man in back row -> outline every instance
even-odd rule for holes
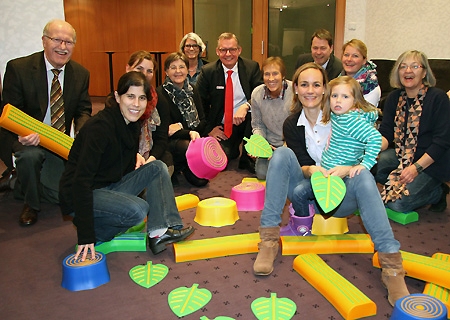
[[[327,74],[329,81],[339,76],[343,69],[342,63],[339,59],[334,56],[333,51],[333,39],[331,34],[328,30],[322,29],[317,29],[313,34],[311,38],[311,53],[308,53],[299,55],[295,68],[296,69],[302,65],[309,62],[314,62],[324,68]]]
[[[69,135],[76,133],[91,115],[92,107],[88,91],[90,75],[88,71],[78,63],[70,60],[76,43],[76,32],[70,24],[62,20],[50,20],[43,29],[42,42],[44,50],[27,56],[11,60],[7,63],[4,80],[2,105],[11,104],[34,118],[59,130]],[[14,153],[17,178],[14,188],[14,196],[18,199],[23,199],[24,206],[18,222],[23,226],[33,225],[37,220],[42,202],[58,203],[59,180],[64,169],[64,160],[59,156],[39,146],[40,138],[36,132],[25,136],[18,136],[1,127],[0,132],[0,156],[10,173],[14,170],[12,155]],[[10,187],[11,174],[7,174],[3,178],[2,184]],[[74,122],[74,132],[71,127]]]

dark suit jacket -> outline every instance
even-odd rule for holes
[[[206,136],[213,128],[222,124],[224,113],[225,87],[225,78],[224,69],[220,60],[221,59],[203,66],[196,85],[200,94],[207,121],[205,132],[201,133],[202,136]],[[257,62],[244,58],[238,57],[238,70],[240,82],[247,100],[250,101],[252,90],[262,83],[262,78],[260,68]]]
[[[329,81],[339,76],[343,69],[342,62],[332,54],[331,53],[329,61],[327,65],[326,70],[328,78]],[[300,67],[302,65],[309,62],[314,62],[311,52],[306,54],[303,54],[299,55],[295,68],[296,69]]]
[[[48,87],[47,74],[44,57],[44,52],[40,51],[25,57],[14,59],[8,62],[4,76],[2,110],[4,105],[8,103],[18,108],[39,121],[43,121],[48,107]],[[74,61],[70,61],[65,65],[63,93],[65,116],[66,134],[70,133],[71,124],[73,119],[75,124],[75,131],[78,132],[81,127],[90,116],[92,111],[92,107],[88,91],[90,73],[82,66]],[[1,148],[6,151],[1,155],[11,153],[12,147],[11,143],[17,140],[16,135],[2,128],[0,136],[0,142]]]

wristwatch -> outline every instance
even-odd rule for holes
[[[416,162],[415,164],[414,162],[414,165],[416,169],[418,174],[420,174],[424,169],[420,164]]]

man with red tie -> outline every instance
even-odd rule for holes
[[[224,33],[219,36],[216,51],[219,59],[204,66],[197,81],[197,87],[202,98],[202,103],[206,113],[207,125],[204,134],[213,137],[219,141],[229,160],[239,157],[240,151],[240,146],[244,136],[249,137],[251,133],[251,126],[250,103],[252,90],[262,83],[262,79],[259,64],[254,61],[240,57],[242,49],[236,36],[231,33]],[[254,162],[243,149],[239,162],[239,168],[248,170],[254,174]]]

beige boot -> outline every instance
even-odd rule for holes
[[[380,265],[382,269],[382,281],[388,291],[388,299],[390,304],[394,306],[396,301],[401,298],[410,294],[406,286],[404,279],[405,274],[405,270],[403,269],[401,253],[400,252],[394,253],[382,253],[378,252],[378,256]]]
[[[253,268],[255,275],[269,275],[273,270],[273,263],[277,255],[279,247],[279,238],[280,230],[279,226],[275,227],[260,227],[259,230],[261,242],[258,245],[259,251],[255,262]]]

